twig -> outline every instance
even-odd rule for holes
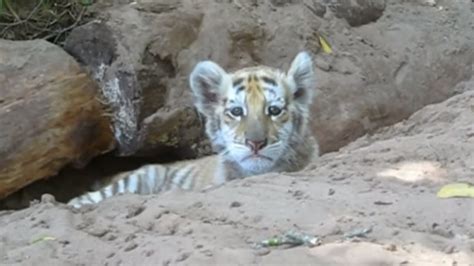
[[[11,14],[15,19],[15,20],[20,21],[21,19],[18,15],[10,5],[9,1],[7,0],[4,1],[5,6]]]
[[[81,11],[77,18],[73,24],[65,28],[48,35],[42,38],[46,40],[55,36],[56,35],[54,42],[55,43],[56,43],[60,36],[64,33],[76,27],[79,22],[81,21],[82,17],[85,12],[86,8],[84,6],[81,10]]]
[[[0,26],[6,26],[2,31],[0,34],[0,36],[3,36],[6,31],[11,27],[19,25],[29,21],[30,19],[37,11],[42,4],[44,0],[40,0],[39,2],[34,8],[28,15],[26,18],[16,22],[10,23],[0,23]]]
[[[68,1],[55,4],[51,9],[46,9],[44,13],[40,7],[47,1],[43,0],[37,0],[33,9],[24,17],[18,16],[18,10],[14,10],[16,6],[5,6],[5,15],[0,23],[0,27],[5,26],[0,29],[0,38],[4,38],[8,34],[7,38],[11,38],[11,32],[14,39],[38,39],[36,38],[46,39],[54,43],[58,43],[64,35],[68,33],[73,28],[78,26],[83,19],[87,9],[87,7],[76,4],[76,1]],[[6,2],[9,0],[0,0]]]

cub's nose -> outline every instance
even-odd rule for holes
[[[267,139],[261,140],[252,140],[246,139],[245,142],[246,145],[251,148],[253,152],[257,152],[258,151],[265,147],[267,144]]]

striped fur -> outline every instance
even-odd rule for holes
[[[119,194],[130,193],[143,195],[152,194],[157,194],[161,192],[178,189],[189,190],[202,190],[210,187],[219,184],[219,180],[213,180],[215,175],[215,170],[218,165],[218,156],[214,155],[195,160],[186,161],[182,161],[175,163],[158,165],[145,165],[136,170],[120,174],[111,180],[110,184],[96,191],[87,193],[71,200],[68,204],[77,207],[87,204],[95,204],[105,199]]]
[[[143,194],[155,194],[173,189],[200,190],[212,187],[233,179],[271,172],[296,171],[306,166],[313,156],[318,155],[318,146],[308,127],[309,111],[314,89],[314,75],[310,56],[302,51],[294,59],[287,73],[265,66],[252,67],[241,69],[233,73],[228,73],[212,61],[204,61],[197,64],[190,76],[190,86],[194,94],[196,107],[206,118],[206,132],[218,154],[200,159],[161,165],[147,165],[133,171],[121,174],[112,180],[110,184],[94,192],[87,193],[70,201],[69,204],[78,207],[87,204],[93,204],[118,194],[128,193]]]

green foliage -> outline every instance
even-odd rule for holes
[[[5,2],[8,0],[0,0],[0,18],[2,17],[5,11]]]

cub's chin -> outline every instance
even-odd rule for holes
[[[253,174],[259,174],[270,171],[273,167],[275,162],[275,160],[269,157],[263,155],[259,155],[251,154],[250,155],[243,157],[239,162],[240,166],[246,171]]]

